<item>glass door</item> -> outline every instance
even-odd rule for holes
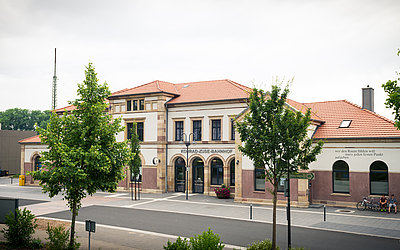
[[[193,162],[192,168],[193,174],[193,193],[203,193],[204,191],[204,164],[202,160],[200,158],[196,158]]]

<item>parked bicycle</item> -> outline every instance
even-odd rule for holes
[[[374,198],[372,198],[369,200],[368,201],[367,197],[363,197],[363,200],[358,202],[357,205],[356,204],[358,210],[363,211],[367,209],[370,210],[374,211],[378,211],[380,210],[380,206],[379,203],[374,201]]]

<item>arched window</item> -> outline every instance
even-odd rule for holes
[[[337,160],[333,165],[332,178],[333,176],[333,192],[336,193],[349,193],[349,167],[348,165],[345,161],[341,160]]]
[[[178,157],[175,161],[175,191],[178,192],[184,192],[185,190],[185,171],[186,165],[185,161],[182,157]]]
[[[230,186],[235,186],[235,159],[232,159],[230,163]]]
[[[219,185],[223,184],[223,163],[221,159],[215,158],[211,160],[211,185]]]
[[[388,175],[388,168],[386,164],[384,162],[380,161],[376,161],[371,164],[370,169],[370,191],[371,195],[379,195],[383,194],[387,195],[389,194]]]
[[[36,156],[34,160],[34,170],[36,171],[41,169],[42,165],[40,160],[40,156]]]

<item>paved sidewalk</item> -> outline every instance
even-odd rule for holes
[[[249,219],[251,205],[236,203],[230,198],[225,200],[198,194],[189,195],[189,200],[185,200],[185,195],[181,193],[147,194],[142,194],[141,200],[133,201],[127,192],[119,192],[114,194],[98,193],[91,197],[85,198],[82,203],[85,208],[93,205],[115,207],[121,207],[131,209],[148,210],[187,214],[200,215],[212,217],[268,223],[272,223],[272,206],[253,205],[253,220]],[[353,233],[400,239],[400,214],[366,211],[360,211],[349,208],[327,207],[327,220],[323,221],[323,208],[291,208],[292,226]],[[93,235],[93,249],[162,249],[168,240],[175,240],[178,235],[170,235],[102,225],[97,225],[97,231]],[[18,197],[28,199],[33,197],[38,200],[49,201],[42,203],[32,204],[24,206],[40,217],[46,217],[46,214],[68,210],[65,204],[59,197],[53,200],[48,199],[46,195],[37,193],[37,188],[29,187],[14,187],[18,191]],[[277,207],[277,224],[287,225],[286,207]],[[87,245],[87,232],[83,231],[83,227],[81,223],[78,227],[78,234],[83,247]],[[0,196],[4,196],[0,189]]]

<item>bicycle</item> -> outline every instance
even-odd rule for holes
[[[367,197],[363,197],[363,200],[358,202],[356,206],[358,210],[363,211],[367,209],[374,211],[378,211],[380,210],[380,206],[379,203],[375,203],[374,200],[374,198],[372,198],[369,200],[368,201]]]

